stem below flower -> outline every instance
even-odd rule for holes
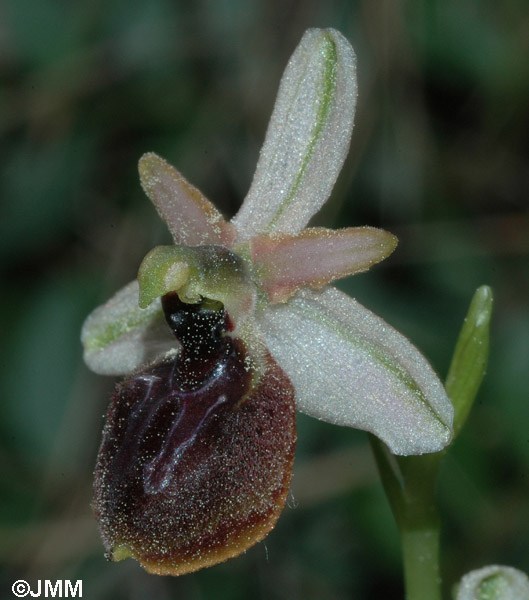
[[[406,600],[441,600],[441,581],[439,565],[439,553],[440,521],[435,500],[435,486],[441,453],[420,456],[400,457],[392,456],[384,443],[371,434],[369,437],[382,482],[400,531],[403,554]]]
[[[401,537],[403,553],[404,570],[407,600],[441,600],[439,561],[439,527],[437,523],[429,527],[423,527],[418,529],[406,528],[401,530]]]
[[[384,443],[371,434],[369,438],[383,485],[401,534],[406,592],[406,600],[441,600],[441,582],[439,562],[440,521],[435,500],[435,486],[440,463],[446,451],[419,456],[392,456]],[[481,286],[475,293],[457,343],[445,388],[455,407],[454,436],[458,434],[467,417],[484,375],[487,362],[489,342],[489,326],[492,309],[492,291],[486,286]]]

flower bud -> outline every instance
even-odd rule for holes
[[[529,578],[522,572],[512,567],[496,565],[493,565],[472,571],[464,576],[459,585],[457,592],[456,600],[529,600]]]

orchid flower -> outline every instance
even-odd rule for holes
[[[172,234],[174,245],[156,247],[144,258],[136,279],[88,317],[81,331],[87,365],[98,374],[124,375],[111,400],[96,468],[94,508],[110,560],[134,557],[151,573],[179,575],[221,562],[246,550],[273,529],[289,490],[296,439],[295,409],[331,423],[368,430],[383,440],[394,454],[417,454],[439,451],[451,440],[453,411],[443,387],[426,360],[408,340],[353,299],[329,285],[333,280],[364,271],[390,254],[397,244],[394,235],[371,227],[341,229],[305,228],[308,222],[328,198],[349,148],[357,93],[354,51],[337,30],[307,30],[286,68],[251,187],[237,215],[230,222],[170,165],[152,152],[143,156],[138,164],[142,186]]]

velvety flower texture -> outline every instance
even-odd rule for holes
[[[327,199],[349,148],[356,99],[355,56],[349,44],[337,30],[307,30],[285,70],[252,185],[236,217],[230,222],[170,165],[153,153],[142,156],[139,165],[141,184],[171,232],[175,245],[154,248],[141,264],[137,278],[89,316],[82,329],[86,363],[97,373],[126,375],[111,400],[96,469],[94,506],[109,559],[136,558],[149,572],[178,575],[234,557],[264,537],[274,525],[284,505],[289,488],[296,439],[295,408],[325,421],[374,432],[398,455],[440,451],[451,439],[453,410],[442,385],[423,356],[403,336],[351,298],[329,285],[335,279],[363,271],[391,254],[397,240],[387,232],[368,227],[334,230],[304,227]]]

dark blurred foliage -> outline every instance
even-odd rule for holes
[[[169,236],[139,187],[136,165],[142,152],[155,151],[174,164],[229,216],[235,213],[249,185],[282,70],[306,27],[335,26],[351,41],[357,53],[360,96],[350,155],[332,197],[315,222],[335,226],[368,224],[394,231],[402,242],[393,257],[372,271],[340,283],[342,287],[409,336],[444,377],[469,300],[478,284],[492,285],[496,299],[489,370],[469,423],[446,459],[438,490],[443,520],[443,565],[448,585],[472,568],[491,563],[507,563],[529,572],[529,259],[529,70],[529,5],[526,0],[386,0],[185,1],[158,0],[8,0],[0,4],[1,253],[2,283],[0,498],[1,597],[8,597],[14,579],[84,579],[83,597],[94,599],[377,599],[402,597],[399,540],[363,434],[299,416],[299,445],[291,500],[272,535],[240,558],[180,579],[149,576],[132,561],[106,563],[90,507],[92,474],[104,412],[114,381],[92,375],[82,363],[79,329],[88,312],[133,277],[143,254]]]

